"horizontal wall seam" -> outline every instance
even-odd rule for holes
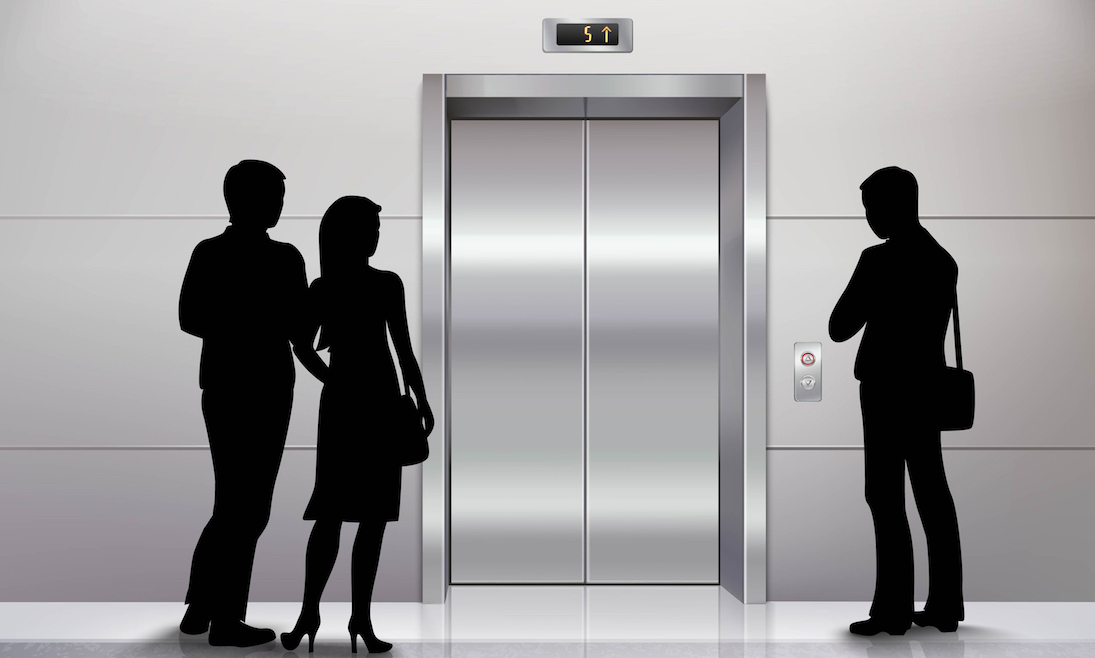
[[[1050,215],[919,215],[920,220],[958,219],[963,220],[1090,220],[1095,219],[1095,215]],[[774,220],[866,220],[866,216],[850,215],[769,215],[767,219]]]
[[[1007,446],[1003,445],[983,446],[966,446],[942,445],[943,450],[1031,450],[1044,451],[1077,450],[1095,450],[1095,446]],[[862,450],[864,445],[769,445],[767,450]]]
[[[130,445],[0,445],[0,451],[92,450],[209,450],[209,445],[157,445],[137,444]],[[1095,446],[1005,446],[1001,445],[987,446],[951,446],[943,445],[942,450],[1016,450],[1039,451],[1084,450],[1095,450]],[[769,445],[766,450],[863,450],[863,445]],[[284,450],[316,450],[316,445],[286,445]]]
[[[133,219],[195,220],[219,220],[227,222],[229,218],[228,215],[167,214],[127,214],[105,215],[29,215],[0,215],[0,221],[5,220],[100,220]],[[422,220],[421,215],[396,215],[380,214],[380,220]],[[280,220],[320,220],[322,215],[281,215]]]
[[[54,451],[63,450],[76,451],[101,450],[209,450],[209,445],[139,445],[72,445],[68,446],[62,445],[50,445],[34,446],[22,445],[0,446],[0,451]],[[316,445],[286,445],[284,450],[316,450]]]
[[[228,215],[174,214],[126,214],[104,215],[57,215],[31,214],[17,215],[0,215],[0,220],[39,219],[73,220],[86,219],[90,220],[103,219],[183,219],[220,220],[227,221]],[[1052,220],[1094,220],[1094,215],[974,215],[950,214],[952,215],[920,215],[920,219],[934,220],[943,219],[996,220],[1037,220],[1041,219]],[[767,215],[767,220],[865,220],[865,216],[839,215]],[[309,214],[305,215],[282,215],[281,219],[294,220],[320,220],[322,215]],[[380,219],[405,220],[422,220],[422,215],[392,215],[382,214]]]

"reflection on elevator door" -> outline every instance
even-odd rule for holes
[[[613,120],[451,121],[451,322],[449,340],[451,395],[451,583],[718,583],[718,122],[706,120],[617,121]]]

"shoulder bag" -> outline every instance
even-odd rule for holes
[[[975,402],[974,379],[972,373],[963,369],[963,365],[957,297],[957,291],[955,288],[953,311],[953,317],[957,367],[945,367],[940,380],[938,392],[938,419],[940,429],[944,431],[964,430],[973,427]]]
[[[409,391],[409,387],[403,377],[398,358],[393,349],[393,358],[399,375],[403,380],[403,393],[392,411],[393,417],[391,427],[393,431],[393,435],[390,440],[394,443],[392,452],[394,459],[404,466],[412,465],[421,463],[429,457],[429,448],[427,440],[427,434],[422,423],[422,416]]]

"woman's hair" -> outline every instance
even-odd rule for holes
[[[381,207],[365,197],[357,196],[344,196],[335,201],[325,213],[321,221],[319,231],[320,262],[321,276],[332,277],[340,277],[355,257],[360,258],[363,239],[371,239],[379,225],[379,214]]]
[[[344,196],[333,203],[325,213],[320,223],[319,238],[321,279],[325,281],[323,285],[326,291],[337,288],[355,268],[359,260],[372,255],[379,226],[379,214],[381,207],[367,198],[358,196]],[[330,347],[330,329],[325,325],[321,327],[317,349],[321,350]]]

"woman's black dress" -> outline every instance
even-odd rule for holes
[[[321,345],[329,341],[330,371],[320,397],[315,487],[304,514],[304,520],[334,520],[349,521],[378,520],[397,521],[399,516],[402,466],[390,456],[389,411],[395,409],[401,393],[386,333],[386,320],[389,295],[385,294],[390,273],[375,271],[371,280],[335,287],[317,279],[309,289],[309,307],[322,326]]]

